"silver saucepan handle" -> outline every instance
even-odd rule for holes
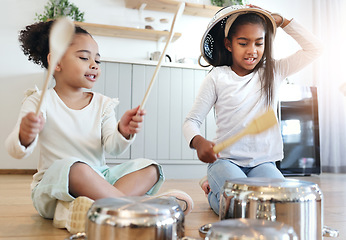
[[[201,238],[202,236],[203,240],[206,236],[206,235],[212,226],[212,224],[210,223],[208,224],[202,225],[199,229],[199,234]]]
[[[339,231],[335,229],[333,229],[327,226],[324,226],[322,230],[323,236],[324,237],[338,237],[339,235]]]
[[[80,239],[84,240],[87,239],[86,233],[82,232],[84,233],[77,233],[72,235],[68,238],[64,239],[67,240],[75,240]]]

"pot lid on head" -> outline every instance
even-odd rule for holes
[[[277,28],[275,20],[269,12],[263,9],[251,7],[243,5],[234,5],[223,8],[217,12],[209,23],[207,29],[202,38],[200,47],[201,51],[201,55],[204,59],[207,62],[212,66],[217,58],[217,53],[215,43],[217,36],[220,31],[224,33],[226,23],[228,18],[234,15],[240,15],[248,13],[256,13],[262,16],[266,19],[266,23],[270,25],[274,36],[275,36],[276,32],[276,28]],[[237,18],[235,16],[234,20]]]

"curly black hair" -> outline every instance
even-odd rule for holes
[[[51,27],[55,20],[45,22],[38,22],[31,25],[26,26],[24,29],[19,32],[19,40],[21,48],[26,56],[28,56],[28,60],[33,62],[39,65],[43,68],[48,68],[47,56],[49,53],[49,34]],[[86,30],[78,26],[75,26],[75,34],[87,34],[91,36]]]

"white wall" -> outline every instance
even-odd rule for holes
[[[38,156],[38,150],[26,160],[15,160],[8,155],[4,147],[4,141],[16,122],[24,91],[37,85],[41,87],[44,76],[41,68],[28,61],[20,49],[18,41],[18,31],[27,25],[33,23],[35,18],[35,13],[42,13],[47,0],[1,0],[2,12],[0,16],[0,27],[1,31],[0,42],[1,54],[0,63],[1,67],[0,78],[2,86],[0,90],[0,110],[1,114],[0,131],[0,169],[35,169]],[[140,25],[138,10],[127,9],[123,0],[69,0],[85,12],[85,21],[94,23],[109,24],[132,27]],[[168,48],[168,52],[173,58],[188,57],[196,58],[199,56],[200,40],[210,19],[206,18],[183,15],[177,24],[177,31],[182,33],[182,37]],[[159,44],[149,41],[94,36],[99,45],[101,56],[107,58],[136,59],[146,59],[149,52],[163,49],[164,43]],[[295,18],[312,30],[312,8],[313,0],[249,0],[249,2],[274,12],[279,12],[287,18]],[[274,52],[279,58],[293,52],[298,47],[291,39],[287,39],[280,29],[276,41],[276,46],[281,49]],[[290,78],[294,81],[302,79],[308,83],[312,78],[312,71],[310,67]],[[173,13],[156,12],[144,10],[143,17],[152,16],[157,19],[164,18],[172,19]]]

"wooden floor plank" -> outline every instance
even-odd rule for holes
[[[0,240],[44,240],[48,239],[53,240],[62,240],[70,236],[67,230],[57,229],[52,226],[52,220],[43,219],[38,214],[32,205],[30,194],[30,184],[33,176],[28,175],[24,175],[2,174],[0,178]],[[339,230],[340,234],[339,239],[346,239],[346,174],[322,174],[318,176],[304,177],[295,177],[298,179],[317,183],[323,192],[324,198],[324,225]],[[167,180],[160,191],[161,193],[170,189],[179,189],[185,191],[193,198],[195,206],[192,212],[185,217],[185,235],[199,239],[198,229],[202,224],[217,222],[219,217],[210,209],[207,199],[198,184],[198,179],[194,180]]]

